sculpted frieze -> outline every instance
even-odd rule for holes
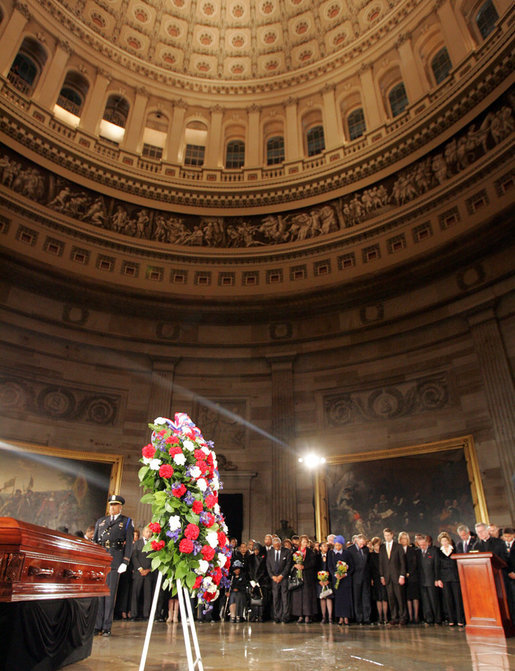
[[[49,209],[94,227],[137,239],[153,240],[166,245],[217,248],[248,248],[304,242],[309,239],[323,237],[354,227],[367,220],[392,211],[443,185],[470,166],[512,134],[515,128],[514,114],[515,96],[508,94],[494,107],[480,115],[457,135],[408,167],[370,186],[345,196],[306,208],[264,215],[216,217],[173,213],[148,206],[137,205],[90,190],[40,167],[6,147],[0,155],[0,181],[3,186]],[[133,187],[130,192],[148,197],[147,189]]]

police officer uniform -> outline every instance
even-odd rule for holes
[[[111,569],[107,577],[106,582],[110,590],[109,596],[99,597],[99,606],[95,626],[96,634],[110,635],[114,611],[119,574],[125,571],[131,557],[133,543],[134,529],[132,519],[121,514],[103,516],[96,522],[93,541],[104,547],[112,557]],[[125,502],[124,498],[118,495],[112,495],[108,501],[109,505],[116,504],[123,505]]]

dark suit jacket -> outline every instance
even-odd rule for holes
[[[477,537],[471,535],[470,539],[469,539],[467,548],[466,553],[470,552],[474,545],[477,539]],[[456,545],[456,552],[462,554],[460,553],[465,553],[464,546],[464,541],[460,540],[459,540]]]
[[[510,550],[508,554],[508,572],[515,572],[515,541],[514,541],[511,546]]]
[[[289,575],[292,565],[292,554],[290,550],[286,548],[281,548],[279,565],[276,568],[275,561],[275,549],[267,553],[266,564],[267,571],[270,577],[281,575],[285,578]]]
[[[387,554],[386,543],[381,545],[379,555],[380,574],[384,579],[386,584],[393,582],[397,583],[400,576],[406,576],[407,572],[407,568],[405,554],[401,546],[395,541],[392,544],[391,554],[389,560]]]
[[[151,569],[151,565],[152,561],[149,557],[147,553],[143,551],[143,548],[147,542],[143,537],[134,542],[133,549],[131,558],[131,562],[134,569],[137,572],[139,568],[146,569]]]
[[[358,547],[353,543],[349,548],[347,548],[352,557],[354,565],[353,582],[370,582],[369,551],[370,550],[366,546],[362,548],[363,556],[359,551]]]
[[[502,559],[507,562],[508,560],[508,555],[507,548],[505,542],[500,539],[493,537],[491,537],[485,541],[483,541],[478,538],[475,543],[473,549],[482,552],[491,552],[497,555]]]
[[[445,582],[459,582],[459,576],[457,564],[457,561],[452,558],[453,554],[457,553],[454,551],[448,556],[443,553],[439,548],[436,552],[436,565],[435,569],[436,579]]]
[[[436,575],[436,560],[438,549],[433,546],[429,546],[425,554],[422,550],[419,550],[419,570],[420,584],[425,587],[434,587],[435,580],[437,580]]]

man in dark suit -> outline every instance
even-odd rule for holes
[[[404,595],[404,587],[407,568],[405,554],[402,548],[397,542],[393,540],[393,531],[386,527],[383,532],[385,543],[381,546],[379,556],[379,565],[381,582],[386,588],[391,617],[390,625],[400,624],[404,625],[407,621],[406,605]]]
[[[423,615],[424,619],[427,624],[441,624],[442,618],[440,600],[440,594],[437,586],[436,565],[437,559],[436,550],[433,545],[429,545],[427,536],[422,534],[416,534],[416,542],[419,548],[419,575]]]
[[[502,540],[506,543],[507,552],[508,554],[506,583],[509,608],[512,621],[515,623],[515,529],[509,527],[504,528]]]
[[[370,585],[369,550],[366,546],[366,538],[363,534],[359,534],[354,537],[354,543],[347,549],[352,555],[354,563],[354,571],[352,575],[352,585],[353,603],[356,622],[359,624],[370,624],[371,605],[371,592]]]
[[[462,524],[457,527],[456,531],[460,539],[456,545],[456,549],[457,553],[469,553],[477,539],[476,535],[472,535],[468,526]]]
[[[272,609],[274,622],[288,622],[290,618],[290,596],[288,590],[288,576],[292,567],[292,553],[287,549],[282,547],[282,543],[280,537],[273,537],[273,549],[267,553],[266,562],[266,568],[271,580],[273,605]]]
[[[112,557],[112,562],[106,583],[110,590],[109,596],[99,598],[99,605],[95,627],[95,632],[104,636],[110,636],[119,577],[120,574],[125,572],[130,561],[132,551],[134,532],[134,527],[131,519],[121,514],[122,507],[125,502],[124,498],[118,495],[112,495],[109,500],[109,515],[99,518],[95,525],[93,540],[105,548]]]
[[[151,605],[153,580],[151,564],[152,560],[143,549],[146,544],[152,535],[151,531],[147,525],[142,532],[142,537],[135,542],[133,548],[131,562],[133,570],[132,596],[131,599],[131,619],[136,619],[138,615],[138,607],[141,593],[143,593],[142,612],[143,619],[149,619]]]
[[[490,552],[495,554],[500,557],[503,561],[507,562],[508,558],[508,554],[506,544],[501,539],[491,536],[487,524],[480,522],[475,525],[475,529],[478,537],[473,547],[474,551],[485,552]]]

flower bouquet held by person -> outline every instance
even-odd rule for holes
[[[300,579],[304,578],[303,577],[302,573],[303,569],[303,565],[304,557],[301,551],[295,551],[293,554],[293,563],[295,567],[296,565],[297,577]]]
[[[321,570],[323,571],[318,571],[317,576],[321,589],[319,595],[319,599],[325,599],[332,595],[333,591],[329,585],[330,575],[328,571]]]
[[[207,611],[221,590],[229,586],[228,575],[231,551],[226,536],[227,528],[218,503],[218,492],[221,487],[213,445],[204,439],[200,431],[185,413],[175,413],[174,421],[160,417],[148,426],[152,429],[151,442],[143,447],[139,477],[141,485],[147,492],[140,501],[152,505],[152,522],[149,526],[154,535],[144,548],[152,559],[152,570],[158,569],[163,575],[163,589],[171,588],[173,595],[177,590],[176,581],[180,581]]]
[[[348,571],[348,564],[340,559],[336,564],[335,575],[336,582],[335,586],[337,590],[340,584],[340,580],[346,576]]]

